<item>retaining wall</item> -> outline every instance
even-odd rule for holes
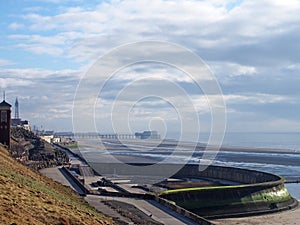
[[[83,192],[77,192],[81,195],[86,196],[84,195],[89,194],[89,191],[82,182],[73,175],[68,168],[64,167],[60,168],[64,171],[63,172],[67,174],[70,179],[72,179],[81,190]]]
[[[169,201],[165,199],[161,198],[157,196],[156,198],[155,196],[155,201],[168,208],[178,213],[195,222],[200,225],[212,225],[215,224],[211,222],[200,216],[185,209],[175,204],[173,204]]]
[[[201,216],[212,218],[224,217],[238,215],[245,215],[279,211],[294,207],[298,204],[296,200],[291,197],[284,185],[284,178],[273,174],[257,171],[237,168],[217,166],[209,166],[203,171],[199,171],[199,165],[158,164],[152,165],[144,163],[132,163],[129,165],[122,163],[99,163],[89,162],[90,166],[101,175],[111,174],[137,176],[142,176],[151,178],[155,177],[162,180],[169,177],[178,178],[200,178],[198,179],[208,178],[232,181],[240,184],[238,185],[228,186],[206,187],[179,189],[166,191],[160,194],[161,197],[175,203],[175,204]]]

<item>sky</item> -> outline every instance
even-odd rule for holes
[[[84,108],[93,106],[93,115],[79,113],[79,117],[93,116],[98,131],[102,133],[113,132],[129,132],[122,122],[125,117],[131,132],[155,129],[163,133],[178,131],[184,122],[188,130],[195,122],[189,113],[191,108],[195,111],[200,122],[201,131],[210,131],[214,119],[211,110],[216,107],[206,92],[197,86],[187,73],[171,65],[155,62],[141,62],[123,67],[113,73],[102,88],[92,81],[90,90],[96,90],[96,103],[93,97],[86,96],[79,100],[76,94],[93,65],[116,49],[128,44],[148,41],[170,43],[180,46],[198,56],[210,71],[220,88],[226,111],[226,132],[300,132],[300,15],[300,0],[199,0],[151,0],[127,1],[39,0],[0,1],[0,90],[6,92],[6,100],[13,105],[17,96],[19,100],[21,118],[29,120],[32,126],[42,129],[60,131],[73,131],[74,103]],[[144,48],[137,50],[134,46],[123,58],[130,57],[138,52],[147,52]],[[78,130],[86,131],[90,129],[82,118],[82,124],[76,125]],[[181,58],[178,52],[169,53],[169,57]],[[129,111],[122,111],[125,101]],[[85,105],[89,100],[92,105]],[[101,74],[96,79],[102,79]],[[183,95],[189,98],[184,100]]]

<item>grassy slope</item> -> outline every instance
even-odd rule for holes
[[[0,146],[0,224],[10,224],[14,223],[19,224],[91,224],[114,224],[111,220],[98,213],[87,204],[69,188],[65,187],[60,184],[55,182],[50,179],[39,174],[20,164],[10,157],[6,149]]]

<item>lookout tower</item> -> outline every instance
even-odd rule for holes
[[[19,107],[18,98],[16,98],[15,103],[15,118],[13,119],[19,119]]]
[[[5,93],[4,91],[3,100],[0,104],[0,143],[2,143],[4,145],[8,146],[9,149],[10,147],[10,135],[11,117],[11,105],[5,101]]]

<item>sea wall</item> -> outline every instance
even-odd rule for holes
[[[156,196],[155,199],[155,201],[164,206],[178,213],[195,222],[200,225],[212,225],[215,224],[210,221],[204,218],[183,208],[163,198]]]
[[[181,207],[198,215],[208,218],[218,218],[222,217],[235,216],[273,212],[284,210],[294,207],[298,204],[290,195],[284,185],[284,178],[273,174],[257,171],[230,167],[214,166],[209,166],[204,170],[200,170],[198,165],[158,164],[152,165],[144,163],[132,163],[129,165],[122,163],[97,163],[89,162],[90,166],[99,174],[104,175],[108,174],[137,176],[151,177],[152,181],[155,176],[157,180],[167,178],[168,172],[174,172],[170,177],[182,179],[186,178],[203,179],[214,179],[226,181],[233,181],[236,185],[224,186],[190,188],[170,190],[160,193],[159,197],[163,198]]]
[[[205,168],[205,169],[201,171],[198,165],[187,164],[182,167],[173,177],[188,177],[192,178],[203,177],[232,181],[243,184],[255,184],[264,183],[265,186],[267,182],[271,182],[271,185],[274,185],[274,182],[278,184],[284,183],[284,179],[282,177],[272,174],[264,172],[252,170],[237,168],[232,167],[216,166],[209,166]]]
[[[79,190],[77,189],[78,194],[84,196],[87,194],[89,194],[89,191],[87,187],[77,178],[70,172],[69,168],[67,168],[63,166],[61,169],[61,171],[67,175],[68,177],[69,178],[78,186]]]
[[[203,171],[199,171],[199,167],[195,165],[185,165],[180,171],[173,176],[175,178],[209,178],[232,181],[239,183],[239,185],[225,186],[208,187],[190,188],[171,190],[166,191],[160,194],[160,197],[167,199],[184,208],[207,218],[213,218],[242,215],[256,214],[283,210],[291,208],[297,205],[297,202],[290,195],[284,185],[284,180],[282,177],[272,174],[251,170],[228,167],[210,166]]]

